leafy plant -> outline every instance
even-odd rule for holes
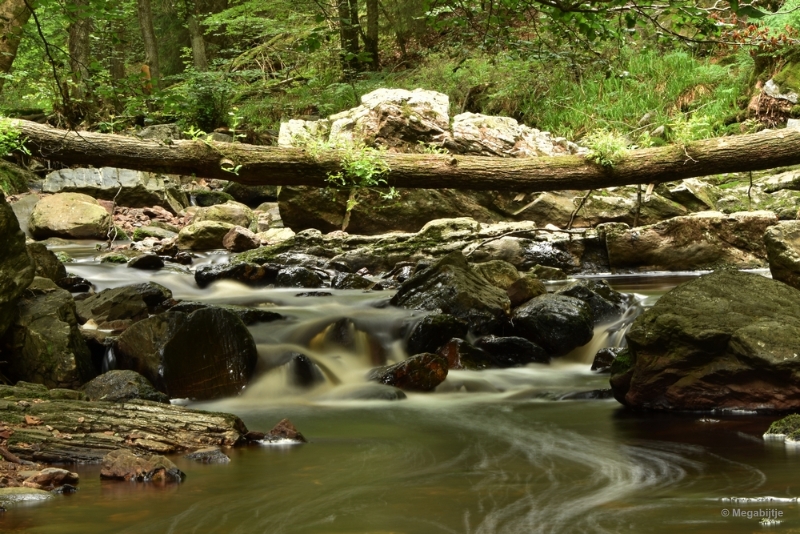
[[[623,136],[617,132],[604,129],[600,129],[592,132],[583,138],[582,143],[585,147],[589,149],[586,159],[604,167],[613,167],[624,159],[628,151],[629,141]]]
[[[20,130],[16,128],[11,120],[6,118],[0,117],[0,157],[4,157],[14,152],[21,152],[30,156],[30,152],[24,144],[27,139],[23,137]]]

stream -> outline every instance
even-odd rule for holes
[[[598,327],[593,342],[548,365],[481,371],[451,371],[446,381],[432,394],[409,393],[403,401],[364,400],[358,395],[378,344],[390,362],[404,358],[400,338],[403,322],[419,313],[376,305],[392,296],[390,292],[326,290],[332,296],[297,297],[298,289],[260,289],[222,280],[201,291],[190,275],[176,271],[147,272],[94,262],[91,248],[63,248],[79,260],[67,269],[94,282],[98,289],[151,280],[172,289],[175,298],[268,307],[290,319],[251,326],[260,353],[260,375],[240,397],[188,405],[196,408],[236,413],[253,430],[267,430],[287,416],[310,441],[305,445],[254,446],[228,451],[231,463],[208,465],[172,458],[187,477],[182,485],[164,487],[99,480],[99,465],[68,466],[82,476],[78,492],[39,505],[17,506],[0,516],[0,532],[53,533],[428,533],[683,532],[728,533],[763,531],[800,531],[800,486],[794,468],[800,467],[800,452],[760,438],[776,416],[636,413],[625,410],[614,400],[555,400],[564,394],[608,388],[608,376],[589,371],[596,350],[617,343],[636,312],[633,308],[621,323]],[[651,306],[665,290],[697,274],[669,274],[605,277],[616,290],[637,294],[637,308]],[[288,350],[303,351],[324,367],[328,382],[309,391],[290,386],[279,359]],[[324,331],[341,318],[351,318],[356,332],[350,350],[326,342]],[[226,261],[227,256],[207,254],[196,263]],[[759,522],[764,515],[782,521],[767,527]]]

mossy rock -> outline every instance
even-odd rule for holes
[[[800,415],[796,414],[792,414],[772,423],[764,436],[772,436],[776,437],[781,436],[788,436],[797,433],[800,429]]]
[[[6,161],[0,159],[0,189],[4,194],[9,195],[22,193],[29,190],[28,182],[39,180],[37,176],[29,171]]]
[[[194,203],[198,206],[203,207],[207,207],[224,203],[235,200],[233,196],[222,191],[195,190],[189,193],[194,200]]]
[[[780,87],[782,93],[788,93],[789,91],[800,92],[800,62],[793,61],[787,64],[778,74],[773,77],[773,81]]]

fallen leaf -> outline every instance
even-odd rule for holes
[[[79,423],[83,423],[85,420],[85,418],[83,417],[79,417],[78,420]]]
[[[31,425],[38,425],[42,422],[40,418],[33,416],[27,415],[26,414],[25,419],[26,424]]]

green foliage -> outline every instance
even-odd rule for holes
[[[383,157],[384,150],[367,146],[362,143],[344,143],[308,142],[305,147],[316,160],[322,151],[335,151],[340,161],[341,171],[328,174],[328,180],[332,185],[340,187],[383,187],[387,185],[385,177],[390,171],[390,167]]]
[[[715,136],[715,132],[713,126],[711,118],[704,114],[697,113],[687,117],[680,115],[671,124],[671,137],[674,143],[681,145],[685,145],[693,141],[711,138]]]
[[[590,150],[585,158],[604,167],[613,167],[624,159],[628,151],[629,141],[618,132],[601,129],[592,132],[583,138],[581,143]]]
[[[21,152],[30,155],[30,153],[24,144],[26,140],[22,135],[20,130],[14,126],[13,121],[4,117],[0,117],[0,158],[4,157],[14,152]]]

